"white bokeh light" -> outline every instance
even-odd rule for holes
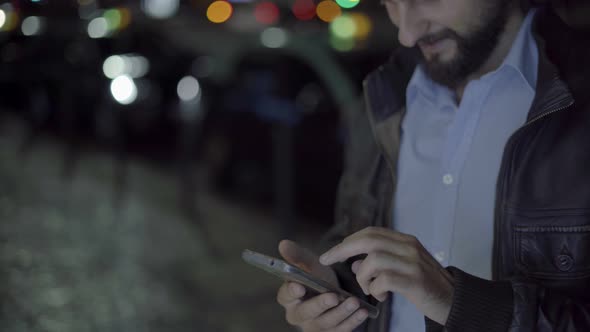
[[[119,76],[126,75],[136,79],[144,76],[148,73],[150,66],[148,59],[143,56],[134,54],[129,54],[127,55],[113,55],[108,57],[103,63],[103,72],[106,77],[113,79]]]
[[[2,28],[6,22],[6,14],[4,10],[0,9],[0,28]]]
[[[117,55],[113,55],[108,57],[103,64],[103,72],[105,76],[111,79],[114,79],[119,76],[125,74],[125,62],[122,56]]]
[[[160,19],[164,19],[169,18],[175,15],[179,8],[179,0],[142,0],[142,8],[146,14],[154,18]]]
[[[286,31],[284,29],[275,27],[271,27],[264,30],[262,33],[260,38],[263,45],[269,48],[279,48],[285,46],[288,40],[288,36]]]
[[[177,86],[177,93],[180,99],[184,101],[191,101],[195,100],[200,96],[201,90],[200,85],[197,79],[191,76],[186,76],[180,80]]]
[[[136,84],[131,77],[124,75],[115,78],[111,83],[110,87],[111,93],[114,99],[121,104],[126,105],[133,103],[137,98],[138,93]]]
[[[148,73],[150,65],[148,59],[143,56],[137,55],[128,55],[124,56],[126,68],[127,72],[125,73],[134,78],[142,77]]]
[[[43,23],[41,19],[39,17],[35,16],[31,16],[26,18],[22,21],[21,29],[22,33],[26,36],[31,36],[39,34],[41,31]]]
[[[90,21],[88,25],[88,34],[90,38],[102,38],[107,36],[109,30],[108,25],[108,23],[106,19],[102,17],[97,17]]]

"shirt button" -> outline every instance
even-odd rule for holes
[[[449,185],[453,184],[453,182],[454,180],[452,175],[451,174],[447,174],[443,176],[443,182],[445,185]]]
[[[445,252],[441,251],[436,253],[435,254],[434,256],[436,260],[440,263],[442,263],[445,259]]]

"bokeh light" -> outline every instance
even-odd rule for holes
[[[87,28],[89,37],[93,39],[106,37],[108,35],[109,29],[107,20],[103,17],[97,17],[90,21]]]
[[[22,21],[21,28],[23,35],[27,36],[31,36],[39,34],[42,30],[44,21],[43,23],[42,19],[36,16],[31,16],[26,18]]]
[[[150,65],[148,59],[143,56],[135,54],[129,54],[125,55],[113,55],[108,57],[103,63],[103,72],[105,76],[111,79],[125,75],[133,78],[137,78],[145,76],[149,70]]]
[[[230,19],[233,13],[233,9],[232,5],[228,2],[223,0],[219,0],[210,4],[207,10],[207,17],[211,22],[216,23],[223,23]]]
[[[142,0],[142,9],[147,15],[157,19],[164,19],[169,18],[175,15],[179,8],[179,4],[180,0]]]
[[[177,86],[177,93],[179,98],[183,101],[187,102],[196,100],[200,96],[201,90],[200,85],[198,81],[195,77],[191,76],[184,76],[179,82]]]
[[[330,24],[330,28],[332,35],[338,38],[343,39],[352,39],[357,32],[357,28],[355,20],[351,16],[347,15],[344,15],[337,18]]]
[[[7,16],[4,10],[2,9],[0,9],[0,29],[3,28],[6,22],[7,18]]]
[[[347,9],[352,8],[356,6],[360,3],[360,0],[336,0],[337,4],[341,7]]]
[[[264,30],[261,34],[261,43],[265,46],[269,48],[279,48],[285,46],[288,41],[288,34],[284,29],[276,27],[272,27]]]
[[[137,98],[137,87],[135,83],[131,77],[124,75],[115,78],[111,83],[110,87],[111,93],[113,97],[117,102],[121,104],[126,105],[133,103]]]
[[[330,0],[324,0],[318,4],[316,9],[317,15],[321,20],[329,23],[333,21],[337,17],[341,16],[342,12],[341,8],[334,1]]]
[[[106,77],[113,79],[124,74],[125,72],[125,62],[122,56],[117,55],[113,55],[108,57],[103,64],[103,72]]]
[[[336,50],[342,52],[347,52],[353,50],[356,44],[354,39],[352,38],[340,38],[334,35],[332,35],[330,41],[331,46]]]
[[[293,13],[298,20],[302,20],[306,21],[314,18],[316,14],[316,6],[313,0],[296,0],[292,8]]]
[[[370,33],[372,29],[372,22],[366,14],[362,13],[351,13],[350,16],[353,20],[355,24],[356,29],[354,37],[363,40],[367,38]]]
[[[121,19],[119,29],[124,29],[129,26],[129,25],[131,22],[131,13],[129,9],[127,8],[119,8],[118,11],[120,14]]]
[[[103,17],[106,19],[108,28],[110,30],[117,30],[121,26],[122,20],[122,16],[118,9],[109,9],[104,12]]]
[[[10,3],[5,3],[0,6],[0,31],[11,31],[18,27],[19,21],[19,17],[18,13]]]
[[[269,2],[262,2],[257,4],[255,8],[255,16],[256,20],[260,23],[269,25],[277,23],[279,19],[279,9],[275,3]]]

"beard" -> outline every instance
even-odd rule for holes
[[[446,29],[438,33],[421,38],[418,42],[421,43],[431,44],[437,41],[448,39],[455,40],[457,47],[457,54],[451,59],[447,61],[442,61],[439,55],[435,55],[430,59],[426,59],[422,53],[422,62],[425,72],[433,81],[450,88],[454,89],[461,85],[472,74],[481,68],[490,57],[497,46],[501,35],[502,35],[506,26],[508,19],[511,0],[499,0],[492,3],[490,7],[483,10],[484,13],[480,20],[481,24],[473,31],[464,37],[450,29]]]

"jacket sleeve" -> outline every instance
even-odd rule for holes
[[[509,281],[491,281],[478,278],[453,267],[448,268],[454,278],[455,292],[451,311],[445,327],[445,331],[452,332],[458,331],[465,332],[475,331],[482,332],[530,332],[534,331],[547,332],[567,331],[572,332],[590,331],[590,300],[588,294],[582,294],[575,298],[524,279],[517,279]],[[431,323],[428,331],[441,331],[442,327]]]
[[[344,165],[337,192],[335,206],[335,222],[332,228],[326,234],[321,242],[321,247],[315,249],[321,254],[341,242],[346,237],[350,235],[353,228],[351,224],[354,220],[351,214],[358,211],[359,199],[359,193],[365,185],[365,179],[368,173],[367,168],[372,166],[367,162],[375,157],[378,149],[375,143],[362,99],[343,113],[342,120],[345,135],[344,144]],[[336,272],[342,288],[361,298],[366,298],[355,277],[351,270],[351,261],[332,265]]]

